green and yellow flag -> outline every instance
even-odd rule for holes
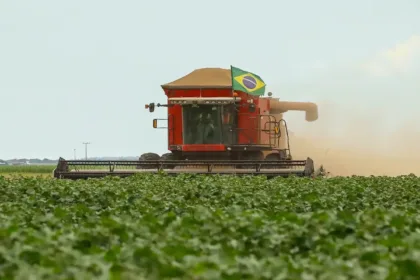
[[[262,79],[257,75],[253,73],[245,71],[241,69],[231,66],[232,85],[232,89],[244,92],[253,95],[264,95],[266,85]]]

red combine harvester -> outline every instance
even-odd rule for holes
[[[163,172],[173,175],[184,173],[205,174],[262,175],[270,177],[295,175],[300,176],[311,176],[314,171],[313,159],[293,160],[291,155],[286,121],[282,118],[284,113],[291,110],[306,111],[306,121],[315,121],[318,117],[317,104],[302,102],[285,102],[273,97],[270,92],[266,98],[261,94],[265,89],[265,83],[255,74],[231,67],[231,69],[211,68],[198,69],[175,81],[162,85],[168,104],[149,103],[146,107],[152,113],[156,107],[167,107],[167,119],[153,119],[153,128],[168,128],[168,153],[161,155],[154,153],[146,153],[141,155],[138,161],[65,160],[61,158],[54,172],[54,177],[75,179],[113,175],[120,176],[128,176],[142,172]],[[165,127],[159,127],[159,121],[165,121]]]

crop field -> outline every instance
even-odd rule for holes
[[[15,166],[9,165],[7,166],[0,166],[0,176],[15,176],[19,175],[28,176],[47,176],[51,175],[56,165],[25,165]]]
[[[0,279],[303,279],[307,280],[316,279],[420,279],[420,178],[414,176],[388,177],[339,177],[324,179],[281,178],[268,180],[262,177],[196,177],[185,175],[174,177],[144,174],[124,179],[113,178],[73,181],[26,177],[12,178],[0,176]]]

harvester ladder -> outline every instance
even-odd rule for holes
[[[271,119],[264,123],[264,128],[262,131],[269,135],[269,146],[272,147],[274,146],[277,147],[279,146],[281,134],[280,125],[280,120],[278,123],[275,117],[271,115],[265,115]],[[276,127],[279,130],[277,131],[276,132]],[[268,129],[267,127],[268,124]]]
[[[287,124],[285,120],[284,119],[280,119],[282,120],[279,120],[279,127],[280,127],[282,122],[283,122],[285,129],[286,135],[282,136],[285,137],[286,137],[287,144],[286,155],[287,157],[291,157],[290,146],[290,141],[289,137]]]

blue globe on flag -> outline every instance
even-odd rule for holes
[[[257,86],[257,82],[255,78],[251,76],[247,75],[245,76],[244,76],[242,81],[245,87],[249,89],[253,89]]]

